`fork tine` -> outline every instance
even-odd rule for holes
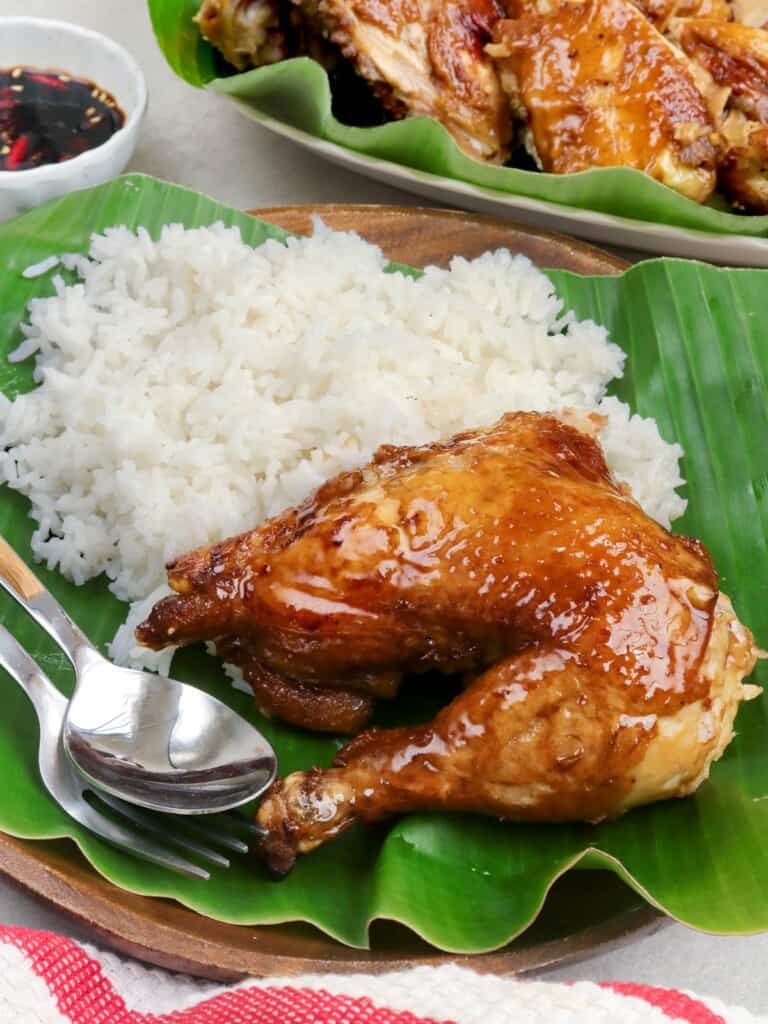
[[[83,800],[77,815],[76,820],[90,831],[114,845],[129,852],[140,858],[160,866],[190,877],[206,881],[210,879],[210,873],[205,869],[128,827],[108,818],[97,809]]]
[[[225,868],[230,868],[230,860],[218,852],[203,844],[176,834],[170,834],[154,819],[148,814],[102,791],[89,790],[89,796],[105,804],[121,816],[135,824],[143,831],[147,831],[162,838],[165,842],[193,854],[215,865]],[[170,816],[166,816],[166,821],[171,821]]]
[[[178,821],[184,834],[188,834],[203,839],[212,846],[234,853],[242,855],[249,853],[249,845],[230,832],[222,829],[221,815],[203,815],[194,817],[179,815],[165,815],[165,820],[171,819],[174,823]],[[159,814],[162,812],[141,811],[152,818],[159,825],[160,821]]]
[[[184,818],[185,827],[206,839],[213,844],[244,855],[250,851],[253,839],[262,837],[266,831],[236,811],[226,811],[215,814],[210,814],[194,818]]]
[[[252,818],[247,818],[235,810],[224,812],[222,815],[226,822],[234,828],[243,832],[254,838],[263,838],[268,834],[267,830],[257,824]]]
[[[187,816],[184,821],[184,831],[197,836],[213,845],[237,854],[246,854],[250,851],[248,844],[235,836],[220,830],[215,822],[207,822],[201,817],[191,820]]]

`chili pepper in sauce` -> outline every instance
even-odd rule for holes
[[[17,67],[9,69],[0,69],[0,171],[24,170],[46,164],[62,162],[103,144],[124,124],[125,116],[113,96],[92,82],[53,71]]]

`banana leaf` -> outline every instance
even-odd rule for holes
[[[60,811],[41,786],[36,769],[37,724],[24,694],[1,673],[2,709],[0,716],[0,831],[31,839],[71,838],[100,873],[125,890],[175,899],[206,916],[241,924],[307,921],[346,944],[365,947],[370,923],[378,917],[400,921],[443,950],[474,952],[498,947],[530,925],[558,876],[576,866],[614,871],[648,901],[691,926],[719,933],[746,933],[768,928],[768,759],[765,698],[742,707],[737,722],[738,735],[695,796],[638,809],[618,821],[597,825],[514,825],[477,817],[415,814],[377,830],[353,829],[338,841],[302,858],[289,878],[278,885],[265,877],[256,863],[240,863],[204,882],[182,878],[116,850],[83,831]],[[684,445],[689,509],[677,529],[700,537],[709,546],[738,611],[765,646],[768,639],[768,386],[768,340],[763,319],[768,271],[732,271],[679,260],[654,260],[611,278],[590,278],[559,271],[549,274],[569,308],[603,323],[629,356],[626,374],[614,391],[642,415],[656,417],[663,435]],[[51,275],[25,280],[22,269],[56,253],[87,250],[89,235],[115,223],[146,227],[154,236],[167,221],[193,227],[217,221],[238,225],[247,243],[255,245],[282,232],[204,197],[150,178],[134,175],[50,203],[0,227],[0,389],[9,397],[33,387],[31,361],[11,366],[4,357],[20,340],[19,325],[30,297],[52,293]],[[329,762],[340,743],[260,718],[248,696],[231,688],[218,666],[201,648],[177,654],[173,674],[219,695],[263,730],[278,751],[282,772]],[[105,646],[126,611],[100,578],[78,588],[38,565],[40,577],[94,641]],[[70,692],[73,678],[63,657],[10,600],[2,598],[0,618],[42,664],[62,690]],[[5,488],[0,491],[0,532],[31,563],[27,500]],[[430,693],[411,690],[386,710],[389,724],[426,718],[435,708]],[[768,681],[762,666],[756,677]]]
[[[156,39],[171,68],[189,84],[231,97],[245,114],[259,118],[264,115],[345,149],[428,173],[512,195],[654,223],[719,234],[768,237],[768,216],[728,213],[725,202],[717,195],[709,205],[700,205],[632,168],[603,168],[567,175],[554,175],[512,166],[488,166],[464,154],[437,120],[420,117],[368,127],[354,127],[334,117],[329,77],[320,65],[310,58],[293,58],[271,66],[236,74],[201,36],[193,19],[201,0],[147,0]]]

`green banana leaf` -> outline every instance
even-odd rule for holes
[[[147,0],[157,41],[172,69],[188,83],[232,97],[246,115],[270,117],[326,141],[361,154],[500,192],[638,220],[712,233],[768,237],[768,216],[744,215],[725,212],[726,203],[717,196],[711,205],[701,206],[638,171],[630,168],[603,168],[567,175],[554,175],[513,167],[488,166],[467,156],[458,147],[448,132],[433,119],[421,117],[364,128],[342,124],[332,113],[331,91],[326,71],[310,58],[297,58],[237,75],[201,36],[193,20],[201,0]]]
[[[289,878],[278,885],[265,877],[256,863],[237,864],[206,882],[184,879],[107,846],[68,820],[43,790],[36,769],[37,722],[24,694],[1,673],[2,709],[0,716],[0,830],[25,838],[71,837],[101,874],[130,891],[173,898],[203,914],[240,925],[305,920],[351,946],[365,946],[370,922],[378,917],[401,921],[443,950],[474,952],[498,947],[531,924],[555,879],[575,865],[611,869],[650,902],[691,926],[719,933],[744,933],[768,928],[768,755],[765,698],[753,701],[739,712],[737,737],[695,796],[636,810],[616,822],[599,825],[518,825],[467,816],[420,813],[373,832],[355,828],[337,841],[301,859]],[[764,645],[768,639],[768,381],[768,339],[763,324],[768,271],[730,271],[678,260],[655,260],[612,278],[589,278],[558,271],[550,275],[567,306],[608,326],[612,337],[629,355],[627,371],[615,392],[636,410],[658,420],[662,434],[684,445],[689,511],[677,528],[701,537],[711,550],[738,611]],[[155,236],[165,222],[179,222],[191,227],[219,220],[239,226],[246,241],[255,245],[282,232],[202,196],[150,178],[134,175],[52,202],[0,227],[0,388],[9,397],[33,387],[30,362],[11,366],[4,357],[20,340],[19,325],[30,297],[52,293],[50,274],[32,280],[21,277],[23,268],[59,252],[86,251],[90,234],[113,224],[143,225]],[[258,725],[275,745],[283,772],[329,762],[340,743],[259,718],[247,696],[232,689],[213,660],[198,648],[179,653],[173,674],[216,693]],[[79,588],[38,566],[41,578],[96,643],[107,644],[125,611],[101,578]],[[68,693],[73,681],[64,659],[21,611],[3,596],[0,618]],[[0,493],[0,532],[28,561],[31,529],[27,500],[5,488]],[[386,710],[388,723],[422,719],[435,709],[429,693],[410,691]]]

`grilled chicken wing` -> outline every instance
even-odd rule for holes
[[[717,143],[714,121],[683,57],[628,0],[567,0],[548,13],[528,13],[517,19],[498,22],[489,52],[497,61],[503,86],[516,112],[525,119],[528,147],[544,171],[567,173],[605,166],[626,166],[640,169],[692,199],[702,203],[714,190]]]
[[[510,113],[490,58],[484,52],[483,46],[490,40],[494,23],[504,14],[498,0],[293,0],[205,0],[197,17],[203,34],[238,68],[273,62],[286,47],[284,26],[288,20],[301,28],[300,39],[290,48],[292,56],[302,53],[317,56],[312,47],[325,47],[349,60],[370,86],[385,108],[397,117],[423,115],[434,117],[449,130],[463,150],[482,160],[501,163],[508,158],[512,131]]]
[[[672,535],[647,517],[629,495],[611,479],[588,418],[516,412],[493,426],[419,448],[383,448],[369,466],[331,481],[303,505],[253,532],[181,558],[170,566],[169,581],[177,594],[157,604],[137,635],[150,646],[234,637],[265,672],[285,683],[331,693],[391,695],[403,673],[431,668],[467,674],[469,686],[427,726],[365,732],[341,751],[332,769],[296,773],[275,784],[262,803],[257,820],[268,831],[261,850],[274,871],[286,872],[296,856],[332,838],[352,824],[420,808],[472,811],[518,820],[602,819],[644,802],[690,793],[729,741],[738,701],[749,694],[740,681],[755,663],[753,640],[734,615],[706,552],[698,542]]]

